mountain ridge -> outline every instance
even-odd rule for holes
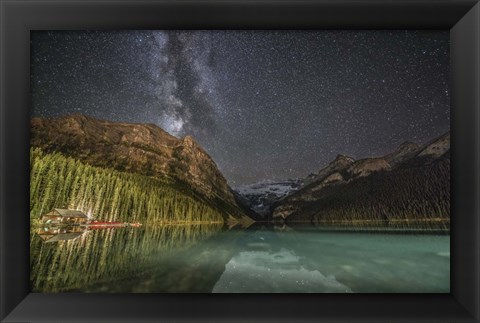
[[[40,148],[47,152],[55,151],[76,158],[93,166],[113,168],[117,170],[180,182],[190,185],[193,189],[209,200],[221,200],[232,206],[237,207],[233,194],[225,179],[214,161],[202,147],[190,136],[176,138],[156,125],[106,121],[83,115],[69,115],[53,118],[45,118],[35,117],[31,119],[31,146]]]
[[[295,213],[303,219],[308,218],[308,220],[324,218],[332,219],[331,215],[341,209],[341,203],[354,205],[358,208],[372,209],[375,214],[375,200],[365,192],[357,192],[349,191],[353,187],[362,190],[376,190],[375,185],[382,187],[395,204],[396,193],[388,185],[388,183],[408,187],[422,195],[422,190],[416,188],[423,188],[425,192],[436,192],[429,198],[435,201],[421,200],[417,197],[409,197],[415,200],[421,206],[409,212],[418,217],[422,211],[434,213],[441,217],[449,217],[449,198],[438,202],[438,196],[446,196],[450,183],[449,177],[450,161],[449,157],[450,143],[450,131],[421,146],[413,143],[406,142],[401,145],[393,152],[382,157],[366,158],[354,161],[352,157],[345,163],[338,164],[339,156],[316,174],[310,175],[306,185],[272,206],[272,215],[274,219],[286,219],[295,220]],[[364,200],[371,200],[371,206],[360,201],[351,202],[360,196],[364,196]],[[410,216],[401,212],[394,205],[388,207],[405,216]],[[405,200],[409,194],[405,192],[402,196],[401,204],[407,203]],[[350,201],[346,201],[342,194],[347,195],[344,191],[348,191]],[[419,177],[425,177],[424,183],[416,181]],[[443,215],[438,213],[439,208],[444,211]],[[330,205],[328,210],[322,209],[326,205]],[[426,178],[424,174],[431,174],[432,176]],[[406,183],[402,184],[402,177]],[[369,212],[365,211],[364,217]],[[405,188],[399,186],[399,190]],[[383,204],[381,208],[387,208]],[[345,217],[349,217],[344,211]]]

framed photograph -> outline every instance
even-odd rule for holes
[[[479,169],[480,7],[477,1],[343,1],[334,3],[322,1],[175,1],[40,1],[2,1],[1,136],[1,320],[6,322],[177,321],[394,321],[479,322]]]

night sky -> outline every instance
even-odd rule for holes
[[[384,155],[406,141],[424,143],[449,130],[450,118],[448,74],[449,64],[449,31],[140,31],[96,32],[33,32],[31,58],[33,115],[46,117],[79,113],[106,120],[156,124],[179,138],[191,134],[213,158],[231,186],[271,179],[283,179],[303,177],[324,167],[340,153],[359,158]]]

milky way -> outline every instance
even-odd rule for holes
[[[47,117],[78,113],[115,121],[153,123],[176,136],[192,135],[213,158],[232,186],[268,179],[282,179],[303,177],[322,168],[340,153],[359,158],[387,154],[406,141],[424,143],[449,130],[450,119],[448,75],[449,71],[449,31],[143,31],[89,32],[32,32],[31,70],[33,115]]]

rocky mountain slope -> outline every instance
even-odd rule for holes
[[[47,152],[59,152],[66,156],[72,157],[93,166],[108,168],[112,168],[119,171],[144,175],[181,184],[191,188],[204,198],[228,208],[237,208],[233,194],[225,179],[212,159],[190,135],[180,139],[169,134],[154,124],[140,124],[120,123],[100,120],[82,115],[72,115],[56,118],[31,118],[31,147],[38,147]]]
[[[355,160],[351,157],[339,154],[329,165],[319,171],[318,173],[314,174],[310,174],[305,180],[305,184],[307,185],[311,183],[322,179],[329,175],[354,163]]]
[[[449,218],[450,212],[450,133],[447,133],[422,146],[407,142],[403,144],[395,151],[383,157],[375,158],[368,158],[356,161],[349,157],[340,155],[326,167],[317,173],[310,176],[305,186],[277,203],[273,207],[273,218],[291,221],[308,221],[369,220],[407,219],[430,218]]]
[[[410,142],[406,142],[399,146],[397,150],[388,155],[384,156],[385,161],[389,163],[391,167],[394,167],[411,158],[416,154],[417,154],[420,149],[420,145]]]

